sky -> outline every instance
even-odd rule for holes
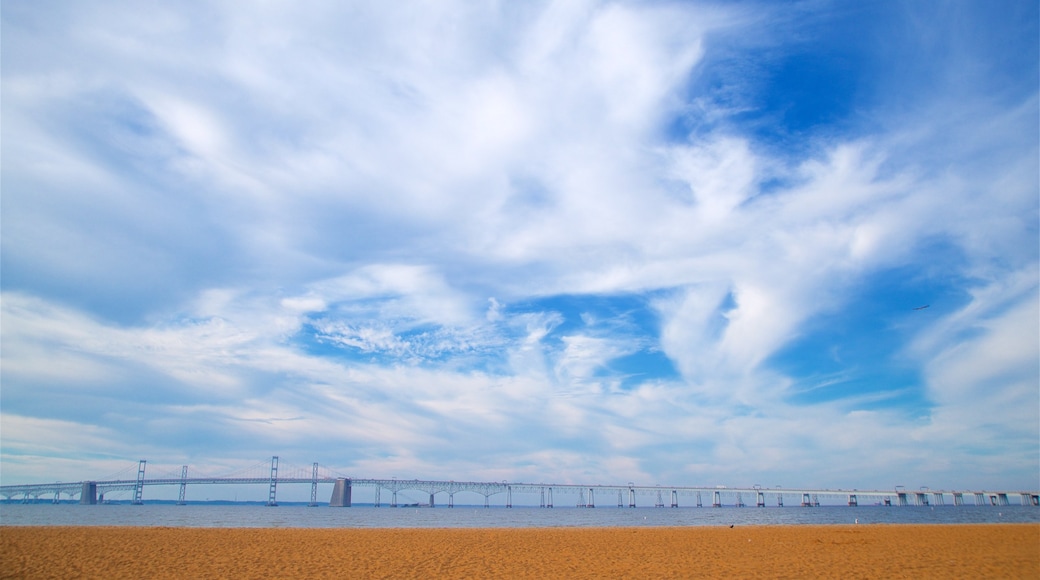
[[[835,488],[1034,489],[1040,488],[1040,35],[1035,1],[829,2],[544,1],[96,3],[8,0],[2,5],[2,204],[0,210],[0,478],[4,484],[97,478],[138,462],[217,474],[278,456],[289,465],[323,465],[354,477]]]

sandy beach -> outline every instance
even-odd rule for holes
[[[137,528],[133,527],[0,527],[0,577],[6,578],[634,578],[758,577],[763,578],[1040,578],[1040,526],[1031,524],[993,525],[887,525],[624,528],[406,529]]]

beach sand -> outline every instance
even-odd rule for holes
[[[79,527],[0,527],[0,578],[689,578],[712,577],[768,578],[1040,578],[1040,525],[1028,524],[994,525],[899,525],[610,528],[418,529],[327,529]]]

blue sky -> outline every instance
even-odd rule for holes
[[[137,459],[212,473],[249,465],[275,454],[296,465],[320,463],[352,476],[616,483],[850,487],[1035,488],[1040,477],[1040,393],[1038,18],[1036,2],[607,2],[267,3],[209,2],[91,4],[12,0],[2,7],[2,266],[0,474],[4,483],[80,479],[120,470]]]

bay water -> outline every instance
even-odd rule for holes
[[[95,505],[37,503],[24,504],[0,503],[0,526],[156,526],[179,527],[346,528],[460,528],[698,526],[881,524],[1040,523],[1040,508],[1031,506],[901,506],[735,507],[624,508],[612,507],[583,508],[495,507],[460,506],[452,507],[384,507],[358,506],[346,508],[298,505],[265,506],[261,504],[175,505],[171,503]]]

